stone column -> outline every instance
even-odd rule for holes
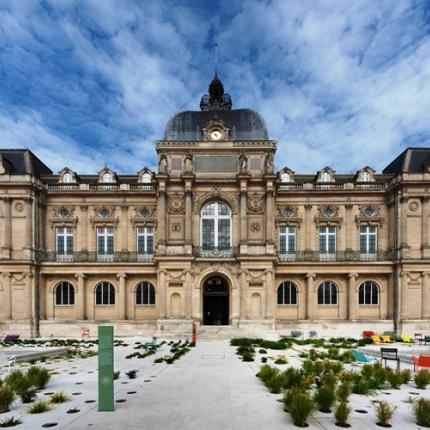
[[[351,204],[347,204],[345,205],[346,217],[346,224],[345,228],[346,240],[346,250],[347,252],[351,252],[354,248],[353,243],[353,230],[352,225],[353,227],[352,216],[352,211],[353,205]]]
[[[240,244],[243,245],[247,245],[248,235],[247,209],[247,194],[246,185],[245,183],[244,188],[241,189],[240,194]]]
[[[158,191],[158,230],[157,228],[158,236],[158,253],[165,254],[166,238],[166,215],[167,217],[166,210],[166,193],[164,188],[161,188]],[[164,183],[163,186],[164,187]]]
[[[121,252],[128,252],[129,249],[128,244],[128,205],[123,204],[122,206],[121,204]]]
[[[273,188],[268,188],[266,192],[266,243],[273,244],[273,198],[274,192]]]
[[[12,274],[8,272],[4,272],[6,273],[3,273],[4,285],[4,292],[5,308],[5,312],[4,319],[8,320],[13,318],[12,317],[12,287],[11,280]]]
[[[425,318],[426,319],[430,318],[430,272],[423,272],[422,277],[421,305],[422,307],[421,314],[421,318]]]
[[[45,279],[45,290],[44,288],[45,294],[45,319],[49,320],[50,319],[54,319],[55,311],[54,291],[48,284]]]
[[[429,229],[428,231],[429,223],[429,208],[430,196],[425,196],[422,200],[422,207],[421,230],[421,247],[424,251],[424,249],[429,248]]]
[[[356,280],[358,276],[356,273],[351,273],[347,276],[348,278],[348,294],[346,295],[347,307],[347,319],[352,320],[357,319],[357,309],[358,299],[356,291]]]
[[[89,247],[87,235],[87,229],[88,225],[87,212],[88,208],[85,204],[80,206],[81,214],[81,219],[79,220],[80,232],[80,247],[79,251],[87,251],[90,249]]]
[[[271,270],[266,270],[265,272],[266,294],[266,302],[265,300],[266,308],[266,318],[269,319],[273,319],[273,310],[274,306],[273,293],[273,271]]]
[[[185,191],[185,218],[186,216],[185,223],[185,241],[186,245],[191,245],[192,241],[192,192],[191,188],[187,187]]]
[[[191,319],[192,317],[192,298],[193,280],[193,276],[191,270],[186,270],[185,273],[185,318],[187,319]]]
[[[166,271],[164,270],[160,270],[158,274],[158,278],[159,282],[158,284],[159,298],[159,311],[160,317],[161,319],[165,319],[167,315],[166,308],[167,310],[167,306],[166,275]]]
[[[408,197],[403,195],[400,199],[401,207],[401,239],[400,243],[401,248],[407,248],[408,246],[408,239],[407,230],[408,226],[407,213],[407,209]]]
[[[119,292],[118,296],[119,314],[119,319],[121,320],[125,320],[126,318],[126,281],[127,275],[123,273],[122,274],[118,274],[117,277],[119,280]]]
[[[407,319],[409,315],[408,316],[407,307],[407,303],[408,281],[408,274],[405,272],[401,272],[401,289],[400,302],[400,306],[399,313],[402,319]]]
[[[33,198],[31,197],[27,197],[23,200],[25,200],[26,208],[26,212],[25,235],[25,242],[24,249],[27,249],[32,250],[33,246],[33,204],[32,206]]]
[[[313,247],[312,246],[311,242],[312,238],[312,226],[311,217],[312,205],[310,204],[306,204],[304,205],[305,211],[305,251],[311,251]]]
[[[315,317],[315,315],[313,311],[315,307],[315,299],[313,291],[313,281],[316,275],[312,273],[309,273],[305,275],[307,279],[306,286],[306,306],[305,319],[311,319]]]
[[[248,310],[247,309],[247,297],[248,293],[247,288],[246,273],[245,269],[240,272],[240,318],[243,319],[247,319]]]
[[[11,214],[11,198],[9,197],[5,197],[3,198],[4,204],[4,244],[3,249],[10,251],[11,249],[12,219]]]
[[[78,286],[78,290],[76,298],[77,313],[77,319],[80,320],[85,320],[86,318],[86,301],[85,280],[85,276],[83,273],[79,273],[74,276],[77,278]]]

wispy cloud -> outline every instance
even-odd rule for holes
[[[212,44],[215,39],[220,43],[220,69],[225,88],[232,95],[234,106],[255,108],[265,117],[272,138],[279,140],[277,162],[279,168],[286,164],[296,171],[313,172],[328,164],[340,172],[351,171],[368,164],[380,170],[407,145],[426,145],[430,134],[430,97],[430,65],[429,8],[426,1],[402,0],[359,0],[352,2],[299,0],[195,2],[173,1],[146,2],[105,0],[81,1],[52,0],[41,2],[2,2],[0,8],[0,147],[28,147],[56,171],[66,164],[82,173],[95,172],[106,164],[121,172],[133,173],[144,165],[155,167],[154,141],[161,137],[168,118],[178,110],[197,109],[200,96],[205,92],[212,73]]]

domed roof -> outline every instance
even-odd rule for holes
[[[180,112],[173,116],[168,122],[165,128],[163,139],[171,141],[197,141],[202,139],[203,131],[211,121],[215,121],[222,122],[224,126],[230,130],[229,136],[229,140],[269,140],[266,124],[264,120],[260,114],[250,109],[231,109],[232,103],[230,95],[224,93],[224,88],[216,73],[209,87],[209,95],[204,95],[201,99],[200,105],[201,111],[186,111]]]

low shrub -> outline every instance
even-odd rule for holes
[[[282,357],[279,357],[273,362],[278,365],[283,365],[287,364],[287,360],[286,359]]]
[[[336,396],[334,387],[330,385],[322,384],[317,390],[314,398],[317,403],[319,407],[319,411],[327,413],[331,412],[331,408],[336,400]]]
[[[27,370],[26,375],[26,376],[34,387],[36,387],[37,390],[41,390],[45,388],[51,376],[49,371],[48,369],[37,366],[32,366]]]
[[[50,396],[50,402],[54,404],[59,404],[64,403],[70,401],[70,399],[64,392],[60,391],[58,391]]]
[[[164,361],[162,357],[160,357],[156,359],[152,362],[157,363],[162,363]]]
[[[11,405],[15,399],[16,398],[15,394],[11,388],[7,385],[2,385],[0,388],[0,413],[4,413],[9,411]]]
[[[430,382],[430,372],[426,369],[422,369],[417,372],[417,373],[414,378],[415,383],[418,389],[425,389]]]
[[[283,396],[284,410],[289,413],[289,409],[292,401],[298,393],[299,394],[303,392],[299,387],[294,387],[285,391]]]
[[[51,404],[47,401],[35,401],[26,411],[30,414],[38,414],[46,412],[50,410],[51,408]]]
[[[371,393],[372,391],[368,381],[358,375],[358,378],[354,378],[354,380],[352,386],[352,391],[354,394],[367,395]]]
[[[424,427],[430,427],[430,399],[419,398],[413,401],[412,406],[412,410],[414,415],[416,419],[416,425]]]
[[[412,373],[413,372],[409,369],[404,369],[399,373],[401,373],[402,383],[404,384],[408,384],[411,379]]]
[[[259,349],[258,353],[259,352],[261,354],[267,354],[267,350],[263,349]]]
[[[116,380],[118,380],[120,376],[120,373],[122,372],[118,371],[114,371],[113,375],[113,379]]]
[[[352,392],[351,383],[348,381],[343,381],[339,386],[336,392],[337,397],[340,401],[341,402],[346,402],[351,394]]]
[[[0,420],[0,428],[6,428],[16,426],[22,423],[22,420],[18,418],[16,418],[12,416],[3,420]]]
[[[347,401],[340,401],[338,405],[339,406],[337,406],[334,414],[336,421],[336,425],[342,427],[349,427],[348,420],[349,416],[351,412],[351,409],[346,402]]]
[[[250,362],[254,361],[254,357],[253,353],[250,352],[246,352],[242,354],[242,361],[246,362]]]
[[[391,370],[393,369],[387,368],[386,377],[387,380],[393,389],[400,389],[400,387],[403,381],[403,377],[399,371],[395,371]]]
[[[307,390],[311,388],[311,387],[315,382],[315,377],[310,375],[302,375],[300,382],[300,388],[304,389],[302,390]]]
[[[311,396],[306,392],[295,391],[291,400],[289,404],[288,409],[291,415],[293,421],[296,426],[301,427],[305,427],[307,419],[309,418],[315,409],[315,403]]]
[[[266,364],[260,367],[260,369],[256,376],[264,383],[266,383],[273,375],[277,375],[279,373],[279,369],[270,366]]]
[[[303,374],[303,372],[299,369],[297,369],[293,367],[289,367],[283,372],[284,388],[286,389],[300,386],[302,380]]]
[[[391,406],[388,402],[384,401],[380,401],[380,402],[374,404],[376,416],[377,418],[377,424],[380,426],[386,427],[390,427],[390,423],[393,417],[394,413],[397,408],[396,406]]]
[[[127,375],[129,379],[136,379],[137,375],[137,370],[131,370],[127,372],[126,371],[126,375]]]
[[[283,383],[283,379],[281,375],[279,374],[274,374],[272,377],[267,380],[265,384],[269,391],[274,394],[278,394],[282,391]]]

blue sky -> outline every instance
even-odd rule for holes
[[[219,73],[226,91],[231,94],[234,108],[248,107],[259,111],[267,122],[271,138],[278,140],[277,169],[287,166],[299,173],[312,173],[327,165],[339,172],[352,172],[366,165],[381,169],[407,146],[430,146],[430,0],[338,0],[210,1],[42,0],[0,0],[0,148],[28,147],[55,171],[67,166],[81,173],[94,173],[106,165],[121,173],[134,173],[144,166],[153,168],[156,162],[154,142],[161,137],[168,118],[179,110],[198,110],[200,96],[205,93],[213,74],[213,42],[219,43]]]

